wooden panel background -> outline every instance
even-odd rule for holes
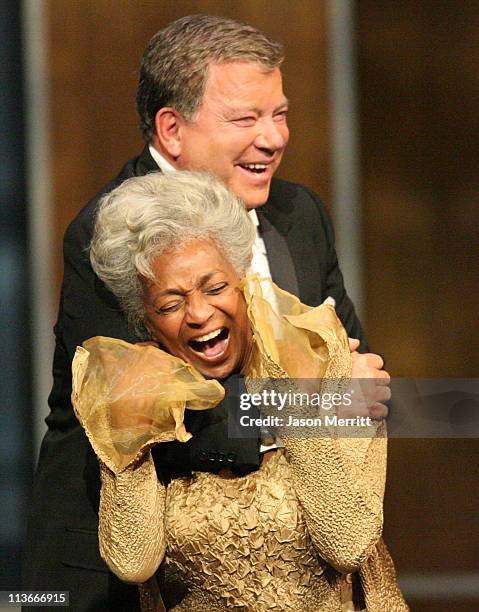
[[[114,176],[125,161],[140,151],[142,146],[135,106],[138,69],[144,48],[153,34],[172,20],[188,14],[203,13],[228,16],[249,22],[264,30],[285,45],[288,54],[283,69],[285,93],[291,101],[290,123],[291,137],[287,154],[281,166],[280,176],[309,184],[329,201],[330,184],[329,180],[327,75],[326,54],[325,1],[305,0],[300,2],[259,0],[239,2],[225,2],[221,0],[174,0],[167,1],[137,0],[49,0],[48,4],[53,162],[54,202],[56,226],[54,252],[60,254],[61,237],[67,224],[84,204],[100,187]],[[61,259],[57,256],[55,261],[57,288],[61,280]]]
[[[366,293],[366,320],[371,346],[386,355],[388,367],[395,376],[474,376],[478,359],[474,325],[477,313],[476,253],[477,242],[478,142],[477,82],[479,77],[478,22],[473,3],[440,2],[427,0],[396,3],[373,0],[357,2],[357,39],[359,54],[359,78]],[[291,141],[281,169],[283,177],[308,184],[330,202],[330,182],[326,4],[325,0],[245,0],[241,1],[195,0],[48,0],[48,17],[55,226],[54,254],[57,288],[61,279],[61,237],[66,226],[80,208],[142,146],[134,106],[139,59],[149,38],[166,23],[183,15],[200,12],[231,16],[253,23],[284,43],[288,56],[284,67],[285,93],[291,100]],[[391,441],[386,511],[386,537],[401,573],[477,570],[479,566],[479,542],[476,513],[479,486],[477,441]],[[437,612],[467,609],[459,603],[436,602],[414,603],[413,610]]]
[[[399,4],[382,0],[363,0],[357,3],[357,26],[364,232],[368,334],[372,346],[386,355],[389,370],[396,376],[417,377],[476,377],[479,358],[476,326],[478,301],[479,86],[479,6],[477,2],[439,2],[435,0],[404,0]],[[388,484],[385,508],[387,542],[391,544],[398,569],[404,573],[479,571],[479,530],[477,512],[479,493],[479,440],[394,440],[390,442]],[[449,601],[413,602],[414,611],[457,612],[479,608],[478,602]]]

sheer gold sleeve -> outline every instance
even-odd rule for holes
[[[294,487],[306,519],[309,532],[321,557],[341,573],[354,572],[372,553],[381,536],[383,523],[383,501],[386,472],[386,449],[385,426],[374,422],[360,433],[363,437],[352,437],[334,427],[327,427],[323,425],[293,436],[287,428],[279,430],[291,467]],[[253,277],[247,281],[246,294],[258,349],[253,355],[247,384],[253,392],[258,382],[283,378],[286,388],[297,380],[317,381],[321,393],[336,391],[351,379],[351,359],[346,332],[331,306],[327,305],[311,308],[303,305],[294,297],[275,287],[276,300],[272,307],[261,298],[261,280]],[[301,407],[290,406],[290,414],[301,412]]]
[[[189,364],[153,346],[135,345],[117,339],[102,337],[94,337],[85,342],[83,347],[77,347],[72,366],[72,403],[77,417],[84,429],[97,456],[115,473],[120,472],[140,459],[149,448],[159,442],[178,440],[185,443],[191,437],[183,423],[185,408],[192,410],[204,410],[216,406],[224,397],[224,388],[216,380],[207,380]]]
[[[99,517],[99,536],[101,556],[116,575],[126,582],[143,583],[155,573],[165,554],[164,520],[166,489],[158,480],[150,449],[154,444],[172,440],[187,441],[191,436],[185,429],[183,422],[185,408],[203,410],[215,406],[224,397],[224,388],[216,381],[207,381],[188,364],[152,346],[136,345],[109,338],[97,337],[89,340],[77,349],[72,367],[73,390],[72,401],[77,416],[85,431],[100,462],[101,486]]]

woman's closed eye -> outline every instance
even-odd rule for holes
[[[167,314],[176,312],[180,309],[183,304],[184,300],[176,300],[172,302],[169,302],[163,305],[156,309],[156,313],[159,314]]]
[[[174,313],[180,310],[183,305],[185,301],[184,299],[174,299],[176,300],[169,301],[156,308],[156,313],[161,315],[162,314],[167,314]],[[218,295],[228,286],[228,282],[221,282],[207,287],[203,290],[206,295]]]
[[[207,288],[205,291],[208,295],[217,295],[223,291],[228,285],[228,283],[224,282],[220,283],[219,283]]]

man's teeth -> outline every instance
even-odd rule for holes
[[[221,328],[217,330],[203,336],[195,338],[194,341],[197,342],[205,342],[212,339],[216,337],[222,332],[223,328]]]
[[[242,164],[242,166],[248,169],[259,170],[264,170],[268,167],[267,164],[254,163],[252,164]]]

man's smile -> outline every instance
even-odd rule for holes
[[[263,163],[251,163],[247,164],[245,163],[243,164],[238,164],[240,167],[249,171],[256,173],[262,173],[268,168],[269,164]]]
[[[275,171],[276,165],[271,162],[269,163],[242,163],[236,164],[236,168],[238,168],[243,180],[247,180],[252,184],[260,184],[269,183]]]

